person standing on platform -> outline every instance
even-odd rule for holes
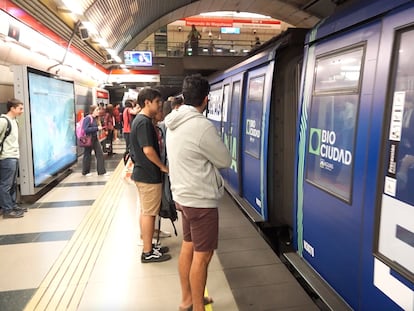
[[[22,102],[16,99],[12,99],[7,102],[7,113],[2,115],[0,119],[0,141],[3,141],[3,145],[0,154],[0,206],[3,212],[3,218],[21,218],[27,209],[18,206],[16,202],[17,194],[17,186],[16,182],[18,169],[19,165],[18,162],[20,155],[18,137],[18,124],[16,118],[22,114],[24,109]],[[7,128],[11,129],[6,137]]]
[[[113,115],[115,119],[114,133],[114,137],[113,141],[118,143],[119,139],[120,133],[122,129],[121,115],[119,109],[119,103],[116,103],[113,110]]]
[[[97,134],[99,130],[102,130],[102,128],[99,117],[100,113],[100,108],[96,105],[91,105],[89,109],[89,115],[91,116],[86,116],[83,121],[83,129],[87,135],[91,135],[92,139],[92,145],[84,148],[84,153],[82,163],[82,175],[87,176],[91,176],[90,170],[91,162],[91,153],[93,149],[95,154],[97,165],[97,171],[98,175],[108,175],[105,168],[103,153],[100,141],[99,143]]]
[[[162,185],[161,172],[168,173],[168,168],[160,161],[160,151],[157,134],[152,121],[160,109],[161,99],[161,94],[157,90],[150,88],[143,88],[138,95],[138,103],[141,108],[140,113],[135,117],[132,123],[130,137],[130,153],[134,166],[131,178],[135,181],[141,206],[140,221],[140,225],[143,242],[143,251],[141,257],[141,263],[162,262],[171,259],[170,255],[165,253],[169,251],[168,247],[162,247],[152,243],[155,225],[155,218],[159,213],[161,203]]]
[[[126,149],[125,153],[129,153],[130,149],[130,138],[131,124],[134,117],[140,110],[138,107],[133,107],[133,101],[131,100],[126,100],[125,103],[125,107],[122,114],[123,114],[123,133],[125,140],[126,145]]]
[[[192,25],[192,28],[187,38],[192,50],[192,55],[194,56],[198,55],[199,40],[201,39],[201,35],[194,25]]]
[[[224,192],[224,183],[218,169],[229,167],[231,163],[231,157],[227,148],[218,135],[215,126],[202,114],[208,104],[208,96],[210,89],[208,80],[199,75],[185,77],[183,84],[184,105],[172,111],[164,120],[167,127],[167,148],[172,194],[178,210],[182,211],[183,240],[179,258],[179,271],[182,294],[179,310],[184,311],[192,310],[197,311],[204,310],[204,305],[211,303],[213,299],[204,296],[208,267],[214,251],[218,245],[218,202]]]

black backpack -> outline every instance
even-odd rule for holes
[[[3,138],[0,143],[0,154],[2,154],[3,150],[3,145],[6,138],[10,135],[11,131],[11,124],[8,118],[4,116],[0,116],[0,118],[2,118],[6,119],[7,123],[7,127],[5,132]]]
[[[177,236],[177,231],[175,226],[174,221],[178,220],[178,216],[175,203],[173,200],[171,191],[170,186],[170,182],[169,175],[164,173],[162,173],[162,188],[161,205],[159,213],[159,217],[166,218],[170,219],[173,226],[175,235]],[[158,226],[160,229],[161,222],[161,218],[159,218],[159,226]],[[159,240],[159,237],[156,239]]]

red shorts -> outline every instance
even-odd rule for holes
[[[218,246],[218,208],[201,208],[187,207],[176,203],[177,209],[182,211],[182,217],[183,239],[187,242],[192,242],[195,251],[203,252],[214,251]]]

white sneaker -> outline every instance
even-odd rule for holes
[[[171,237],[171,233],[167,231],[159,230],[159,236],[160,238],[164,238]],[[157,238],[158,234],[158,229],[155,229],[153,236],[153,238]]]
[[[92,173],[88,173],[82,176],[88,177],[92,176]]]
[[[138,242],[138,246],[144,246],[144,241],[141,239],[139,239]],[[162,244],[160,243],[157,244],[157,240],[156,239],[152,239],[152,244],[156,245],[158,246]]]

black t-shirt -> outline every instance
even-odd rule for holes
[[[134,119],[131,126],[130,141],[130,150],[132,159],[134,162],[134,167],[132,175],[132,179],[135,181],[152,184],[161,183],[161,170],[147,158],[142,149],[147,146],[152,146],[158,155],[159,156],[160,154],[157,135],[154,128],[151,118],[148,117],[142,114],[138,114]]]

